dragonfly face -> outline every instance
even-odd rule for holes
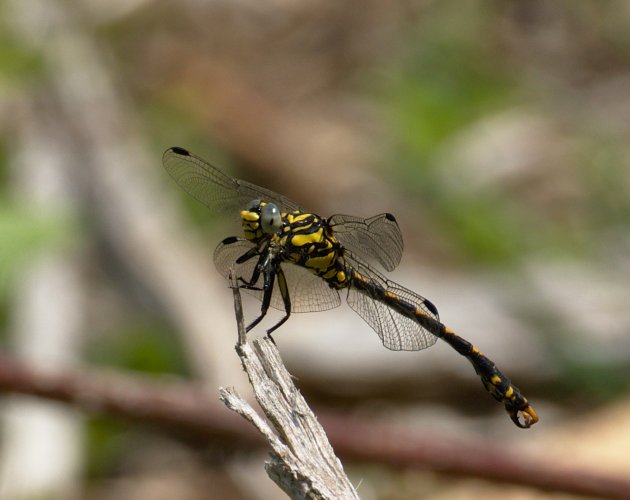
[[[268,335],[287,320],[292,312],[315,312],[337,307],[340,303],[339,289],[347,289],[347,303],[380,337],[385,347],[394,350],[421,350],[431,346],[440,338],[472,363],[484,386],[493,397],[504,405],[511,419],[520,427],[529,427],[538,421],[538,416],[517,387],[477,348],[440,322],[436,307],[425,298],[390,280],[374,268],[373,264],[379,265],[386,271],[393,271],[400,262],[403,249],[402,236],[394,215],[386,213],[365,219],[353,216],[336,214],[326,219],[302,209],[295,203],[282,195],[239,179],[232,178],[204,160],[182,148],[174,147],[166,151],[163,158],[164,167],[181,187],[212,210],[239,213],[245,238],[226,237],[215,250],[214,263],[225,278],[235,271],[242,289],[262,300],[260,315],[247,327],[248,331],[262,321],[270,306],[284,311],[285,317],[268,330]]]
[[[284,224],[283,217],[278,208],[274,203],[270,203],[256,199],[251,202],[246,209],[240,212],[243,231],[246,239],[257,245],[268,239],[275,234],[280,232]]]

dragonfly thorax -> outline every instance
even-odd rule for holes
[[[297,212],[282,215],[285,222],[279,241],[280,245],[283,249],[283,254],[286,260],[304,267],[327,281],[332,288],[342,288],[349,285],[348,276],[343,259],[343,250],[341,245],[332,233],[324,220],[316,214]]]

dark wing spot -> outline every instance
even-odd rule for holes
[[[385,213],[385,218],[393,222],[396,222],[396,219],[394,215],[390,213]]]
[[[432,314],[437,315],[438,315],[438,311],[435,305],[427,299],[424,299],[424,304],[425,306]]]
[[[176,154],[184,156],[190,156],[190,155],[189,151],[181,147],[176,146],[171,148],[171,150]]]
[[[221,242],[221,243],[225,245],[233,244],[233,243],[237,242],[239,238],[235,236],[231,236],[226,238]]]

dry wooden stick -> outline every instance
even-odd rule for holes
[[[232,284],[239,335],[236,350],[253,388],[256,399],[274,428],[275,433],[266,421],[257,414],[253,408],[232,389],[220,388],[220,397],[227,407],[240,414],[254,425],[263,435],[272,447],[271,458],[265,465],[268,475],[286,493],[293,499],[313,498],[324,499],[359,499],[355,489],[343,470],[342,464],[336,456],[321,425],[294,384],[290,375],[284,366],[278,350],[270,337],[253,341],[253,349],[246,341],[240,294],[236,282],[232,277]]]

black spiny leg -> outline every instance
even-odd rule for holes
[[[248,332],[258,324],[266,316],[270,304],[272,295],[275,276],[275,269],[271,265],[267,265],[263,268],[264,272],[263,295],[261,310],[261,314],[251,323],[246,328],[246,332]],[[254,275],[259,275],[260,272],[257,265],[257,271],[254,272]]]
[[[271,334],[274,331],[278,328],[289,319],[291,312],[291,302],[287,284],[285,275],[281,267],[279,265],[276,272],[278,280],[278,286],[284,303],[286,315],[276,324],[274,326],[267,330],[267,335],[275,344],[275,342]]]
[[[257,255],[261,255],[261,254],[257,247],[252,247],[254,248],[251,248],[245,253],[239,257],[236,261],[237,264],[241,264],[245,262],[253,257]]]
[[[254,290],[261,290],[261,288],[254,285],[258,282],[262,268],[264,269],[265,264],[268,260],[268,256],[266,253],[258,254],[257,250],[254,247],[237,259],[236,263],[241,264],[245,262],[255,256],[255,255],[260,255],[257,265],[255,266],[251,277],[249,281],[245,280],[244,278],[239,276],[238,279],[239,282],[243,283],[242,287],[247,289]]]

